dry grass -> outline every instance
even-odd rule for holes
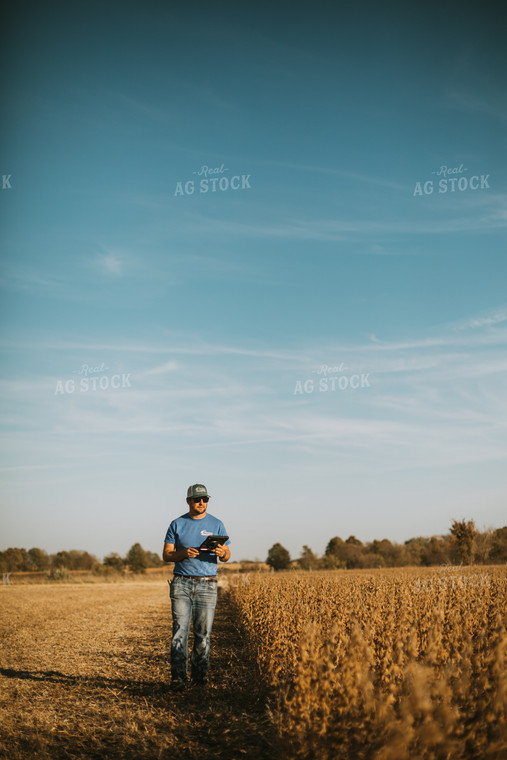
[[[134,583],[155,580],[169,580],[172,576],[173,566],[168,565],[155,568],[148,568],[142,573],[136,573],[129,571],[118,572],[112,568],[101,568],[96,572],[89,570],[69,570],[62,568],[51,571],[20,571],[5,573],[8,581],[3,585],[38,584],[51,585],[55,583],[66,584],[97,584],[101,585],[105,583]]]
[[[0,757],[11,760],[77,758],[133,758],[139,760],[179,756],[234,759],[245,757],[259,760],[270,756],[268,726],[263,703],[242,638],[235,627],[227,597],[221,599],[217,608],[210,674],[212,682],[206,691],[194,689],[182,695],[169,694],[170,605],[167,582],[119,584],[10,586],[0,589],[2,647],[0,689],[3,729],[0,740]]]
[[[230,594],[248,632],[262,678],[272,687],[271,716],[279,738],[280,755],[285,759],[330,760],[495,760],[507,757],[506,714],[507,681],[506,668],[507,575],[505,567],[485,568],[472,568],[279,574],[274,578],[252,577],[250,583],[232,587]]]

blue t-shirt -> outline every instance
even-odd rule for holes
[[[228,535],[224,524],[207,512],[204,518],[194,519],[187,513],[172,521],[166,533],[165,542],[174,545],[176,551],[189,547],[198,548],[208,535]],[[210,552],[201,552],[199,557],[185,559],[175,563],[174,574],[181,575],[209,576],[217,574],[217,555]],[[231,543],[228,538],[226,544]]]

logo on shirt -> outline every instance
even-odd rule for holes
[[[207,531],[204,528],[202,531],[201,529],[200,535],[205,536],[214,535],[213,532]]]

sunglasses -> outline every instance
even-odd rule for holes
[[[201,500],[205,502],[203,503],[208,503],[209,499],[208,495],[203,497],[198,497],[200,498],[195,497],[191,498],[194,503],[200,503],[201,501]]]

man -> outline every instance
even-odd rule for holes
[[[170,583],[170,595],[172,606],[173,633],[171,645],[171,657],[172,691],[182,691],[187,685],[188,639],[191,618],[193,623],[194,642],[191,657],[191,677],[193,684],[205,687],[209,663],[210,639],[217,597],[217,557],[222,563],[230,559],[229,540],[212,550],[200,552],[199,548],[208,535],[227,536],[226,530],[222,522],[207,512],[209,497],[206,487],[201,484],[194,484],[187,489],[187,502],[189,511],[171,522],[166,534],[163,552],[163,561],[175,563],[173,579]]]

